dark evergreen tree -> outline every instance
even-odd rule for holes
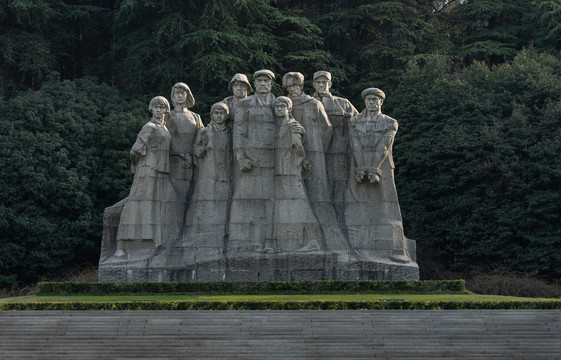
[[[337,61],[329,69],[337,80],[337,89],[343,84],[345,93],[354,95],[353,102],[359,104],[359,93],[366,87],[376,86],[391,91],[397,84],[407,62],[412,58],[419,55],[434,52],[447,46],[447,40],[440,35],[438,24],[432,1],[414,0],[401,1],[332,0],[328,1],[314,1],[301,6],[303,14],[308,17],[322,30],[325,41],[325,51],[332,54]]]
[[[539,19],[539,24],[542,31],[535,44],[548,51],[561,49],[561,0],[548,0],[546,1],[539,1],[540,14]]]
[[[126,196],[131,180],[128,152],[142,124],[148,120],[147,105],[125,103],[116,91],[84,77],[75,81],[47,81],[39,91],[26,91],[11,99],[0,101],[0,109],[3,115],[0,123],[0,242],[0,287],[16,280],[31,281],[42,275],[50,274],[64,266],[86,262],[96,263],[99,250],[103,208]]]
[[[308,67],[313,71],[317,62],[325,62],[325,58],[314,54],[321,45],[320,31],[305,18],[284,14],[272,5],[270,0],[234,1],[224,0],[174,1],[148,2],[136,0],[122,1],[113,13],[114,41],[111,55],[115,65],[112,76],[119,87],[131,93],[168,94],[173,84],[179,81],[189,83],[199,104],[194,110],[205,113],[212,103],[228,95],[227,85],[233,75],[238,72],[250,74],[259,69],[268,68],[280,75],[287,71],[287,67],[297,66]],[[284,92],[277,86],[274,91],[278,93]],[[297,69],[305,72],[309,69]]]
[[[463,59],[466,64],[470,64],[473,60],[484,61],[490,64],[498,64],[514,58],[517,52],[530,45],[534,42],[539,20],[539,1],[529,0],[466,0],[455,8],[452,20],[454,24],[452,36],[455,45],[452,53]]]
[[[113,3],[107,0],[82,0],[78,2],[69,0],[39,1],[14,0],[0,2],[0,88],[10,91],[29,88],[36,89],[40,87],[42,81],[53,71],[57,71],[62,78],[70,79],[90,74],[89,68],[105,47],[107,34],[103,32],[102,16]]]
[[[388,113],[400,120],[400,134],[395,143],[396,174],[407,234],[419,240],[420,259],[427,274],[434,274],[431,269],[452,269],[457,271],[502,267],[536,274],[560,277],[560,257],[555,249],[561,245],[561,231],[559,227],[561,212],[561,167],[556,155],[561,149],[560,124],[561,62],[557,58],[530,51],[521,53],[512,62],[490,69],[479,62],[460,72],[452,72],[452,62],[444,57],[437,57],[420,67],[413,64],[397,92],[387,101]]]

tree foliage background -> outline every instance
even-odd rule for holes
[[[131,182],[127,153],[142,124],[148,120],[147,101],[156,94],[168,97],[172,85],[180,80],[189,84],[196,96],[196,110],[207,120],[211,104],[229,95],[226,85],[236,71],[249,74],[267,67],[280,76],[289,71],[301,71],[306,77],[305,91],[312,93],[311,75],[319,69],[333,73],[333,92],[348,98],[361,110],[360,92],[367,87],[380,87],[389,95],[383,111],[401,122],[394,150],[397,183],[407,236],[417,240],[422,277],[438,277],[443,270],[465,272],[477,269],[506,268],[559,279],[561,275],[561,188],[561,0],[413,0],[393,1],[371,0],[53,0],[49,1],[7,0],[0,2],[0,147],[0,287],[45,276],[75,264],[98,261],[103,209],[126,196]],[[277,80],[273,92],[284,94]]]

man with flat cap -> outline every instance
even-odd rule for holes
[[[388,259],[392,261],[403,263],[411,261],[407,249],[407,240],[404,235],[402,221],[394,179],[394,164],[392,156],[392,148],[395,135],[398,129],[398,121],[381,113],[381,106],[386,96],[384,92],[377,88],[367,88],[361,93],[365,103],[365,110],[349,120],[349,132],[351,140],[352,156],[348,190],[345,197],[345,216],[351,245],[360,255],[373,259]]]
[[[226,98],[222,101],[229,107],[229,111],[228,120],[235,120],[235,112],[238,101],[242,99],[247,97],[249,93],[253,91],[252,87],[246,75],[240,73],[236,73],[230,82],[228,86],[229,91],[234,94]]]
[[[254,82],[255,94],[238,100],[233,128],[233,148],[235,161],[239,170],[235,185],[230,214],[228,254],[250,251],[264,251],[272,242],[273,228],[274,185],[275,163],[275,142],[277,130],[277,125],[274,113],[274,103],[275,97],[271,92],[274,76],[272,71],[264,69],[254,72]]]
[[[303,141],[306,155],[306,162],[303,166],[306,171],[302,174],[308,198],[320,224],[324,235],[323,248],[329,251],[343,253],[347,251],[348,247],[338,224],[332,201],[326,167],[325,154],[331,140],[332,132],[332,127],[321,102],[303,92],[304,76],[298,72],[289,72],[283,76],[282,85],[288,92],[288,97],[293,101],[292,114],[295,120],[301,124],[305,130]]]
[[[343,225],[344,213],[344,195],[348,184],[349,164],[349,158],[348,154],[350,149],[349,145],[348,124],[349,120],[354,116],[358,115],[358,111],[347,99],[335,96],[331,94],[330,89],[332,85],[332,76],[330,72],[326,71],[318,71],[313,74],[313,85],[316,91],[313,96],[323,104],[325,110],[332,125],[333,131],[333,135],[329,147],[325,153],[327,172],[330,184],[330,190],[333,197],[334,206],[340,224]]]

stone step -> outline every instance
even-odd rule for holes
[[[499,358],[556,359],[561,353],[561,310],[417,311],[392,311],[91,311],[42,311],[0,312],[0,359],[109,359],[209,358],[278,359],[318,358],[323,359],[369,359],[378,357],[396,359]]]

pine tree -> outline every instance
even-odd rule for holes
[[[535,0],[515,0],[511,1],[495,0],[469,0],[463,2],[460,6],[456,7],[452,19],[455,23],[456,32],[453,36],[455,45],[453,53],[463,59],[466,64],[470,64],[473,60],[484,61],[490,64],[497,64],[512,59],[524,47],[530,46],[534,38],[538,17],[539,9]]]

